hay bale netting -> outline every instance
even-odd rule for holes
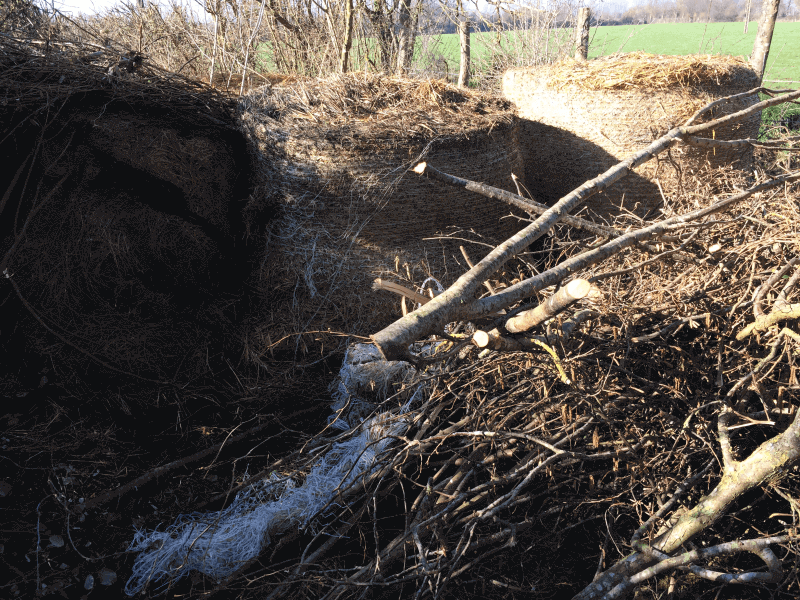
[[[550,66],[508,70],[503,79],[503,94],[517,106],[520,124],[516,131],[520,160],[517,168],[534,197],[551,204],[582,183],[598,175],[685,121],[698,109],[714,100],[753,89],[760,84],[753,70],[741,59],[725,56],[657,56],[641,52],[600,58],[586,62],[567,61]],[[714,152],[688,147],[677,147],[658,161],[650,161],[600,195],[587,202],[588,208],[604,218],[614,218],[624,197],[624,208],[643,217],[661,204],[660,192],[654,182],[657,178],[666,195],[679,190],[680,179],[704,169],[730,165],[744,170],[752,165],[752,150],[718,149]],[[754,114],[749,119],[715,131],[716,140],[757,138],[761,114]],[[759,101],[756,94],[716,107],[705,119],[716,118],[740,110]]]
[[[50,355],[55,362],[87,374],[99,365],[154,380],[185,380],[207,369],[207,355],[239,341],[234,304],[248,275],[250,249],[244,244],[246,204],[252,203],[253,154],[237,120],[235,103],[207,89],[142,67],[141,73],[123,73],[110,82],[108,66],[85,64],[5,42],[0,57],[0,126],[9,133],[0,144],[0,188],[6,194],[0,206],[0,255],[15,284],[14,302],[5,303],[5,314],[18,324],[3,340],[2,350],[12,356],[24,347],[34,355]]]
[[[273,246],[280,246],[285,266],[297,272],[298,287],[305,290],[310,320],[364,335],[399,316],[399,298],[370,289],[377,276],[418,285],[431,275],[447,286],[466,270],[458,246],[465,245],[475,261],[487,253],[486,243],[500,242],[521,229],[509,206],[462,189],[447,187],[407,171],[421,160],[452,174],[512,190],[513,146],[509,143],[515,119],[511,103],[491,96],[463,91],[440,81],[407,80],[360,73],[298,83],[291,89],[265,89],[248,97],[246,111],[263,153],[279,168],[285,199],[284,216],[273,230]],[[467,239],[479,241],[485,245],[472,245]],[[457,240],[440,239],[452,234]]]

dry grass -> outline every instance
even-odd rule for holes
[[[586,90],[622,90],[636,88],[655,90],[678,88],[706,87],[710,85],[727,86],[751,79],[750,68],[745,60],[738,57],[718,55],[661,56],[638,51],[580,62],[568,59],[548,67],[548,84],[556,89],[571,88]]]
[[[275,166],[274,177],[284,195],[283,214],[272,230],[270,253],[260,280],[272,287],[283,287],[287,302],[279,329],[270,334],[260,327],[262,343],[252,346],[276,350],[275,341],[283,339],[282,348],[300,351],[305,347],[341,348],[346,338],[326,336],[325,330],[361,335],[399,315],[399,304],[396,298],[372,291],[373,278],[388,276],[414,287],[433,275],[446,286],[467,269],[457,248],[466,238],[486,244],[488,239],[499,240],[513,233],[517,221],[503,218],[509,211],[476,195],[448,190],[435,192],[432,184],[407,171],[425,157],[454,172],[511,189],[512,150],[508,145],[508,134],[515,121],[510,103],[485,94],[460,90],[440,80],[419,81],[364,73],[355,73],[299,81],[292,87],[262,87],[242,99],[242,117],[260,151]],[[454,236],[462,241],[434,239],[446,235]],[[319,331],[314,335],[298,336],[304,331]],[[477,255],[485,246],[471,249]]]

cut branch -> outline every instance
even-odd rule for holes
[[[586,279],[576,279],[567,284],[534,309],[522,312],[511,318],[505,324],[506,329],[512,333],[527,331],[539,324],[555,316],[575,302],[587,296],[592,286]]]
[[[492,199],[498,200],[520,209],[531,215],[535,214],[542,215],[548,210],[547,206],[536,201],[508,191],[485,184],[457,177],[443,172],[422,161],[412,170],[416,173],[455,187],[460,187]],[[565,224],[587,231],[595,235],[606,238],[617,237],[625,232],[611,227],[603,226],[581,218],[569,215],[565,215],[561,220]]]
[[[620,597],[620,593],[609,595],[609,591],[619,587],[621,593],[630,591],[637,574],[647,574],[646,570],[661,560],[659,553],[669,555],[694,538],[723,515],[728,506],[740,496],[787,468],[800,459],[800,411],[787,430],[761,445],[744,461],[735,461],[729,456],[730,466],[726,466],[718,485],[692,509],[683,514],[671,528],[654,540],[650,549],[632,554],[605,572],[576,596],[574,600],[598,600],[613,597]]]
[[[422,295],[396,283],[382,280],[380,277],[374,280],[372,287],[373,290],[380,290],[389,291],[407,298],[419,304],[425,304],[430,301],[429,297]]]
[[[606,189],[637,167],[650,160],[683,138],[739,121],[768,107],[800,97],[800,89],[753,105],[743,110],[700,125],[675,128],[634,155],[572,191],[521,231],[496,247],[472,269],[461,277],[447,290],[428,303],[371,336],[374,342],[388,360],[416,360],[410,354],[408,348],[414,342],[442,329],[449,322],[486,315],[498,311],[544,287],[558,283],[577,268],[593,264],[632,244],[662,234],[671,227],[722,209],[732,203],[757,191],[800,178],[800,172],[772,180],[715,205],[711,211],[695,211],[681,220],[671,219],[641,231],[636,235],[626,234],[607,244],[603,253],[583,257],[582,262],[564,263],[558,268],[509,288],[494,296],[475,301],[475,295],[479,287],[511,259],[549,231],[553,226],[590,197]],[[750,92],[756,94],[765,88],[756,88]]]

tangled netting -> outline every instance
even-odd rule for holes
[[[124,591],[130,596],[137,593],[150,583],[175,580],[194,570],[219,580],[227,578],[271,544],[271,537],[294,528],[315,530],[315,520],[324,518],[328,508],[337,506],[336,500],[349,494],[357,483],[375,471],[381,455],[395,436],[403,434],[409,425],[408,414],[413,402],[424,393],[424,385],[409,386],[407,399],[401,407],[375,414],[376,402],[387,398],[398,384],[408,383],[415,369],[406,363],[385,361],[374,346],[356,344],[348,350],[335,387],[331,427],[353,431],[349,439],[331,444],[329,450],[316,461],[299,487],[291,478],[274,473],[239,493],[229,507],[219,512],[182,515],[164,531],[136,531],[129,550],[139,553]]]

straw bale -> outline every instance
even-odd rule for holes
[[[232,129],[228,131],[218,126],[177,124],[174,119],[167,119],[152,115],[143,115],[131,111],[114,112],[93,119],[92,145],[118,160],[173,184],[182,191],[190,212],[208,221],[221,232],[228,236],[240,228],[242,209],[237,204],[246,194],[236,190],[241,168],[235,157],[246,154],[241,135]]]
[[[423,159],[450,173],[514,190],[511,174],[515,151],[510,141],[515,119],[510,103],[486,95],[462,91],[442,81],[416,81],[359,73],[300,83],[292,89],[264,89],[243,99],[246,114],[263,154],[279,167],[282,190],[286,197],[285,216],[275,234],[287,265],[293,263],[312,304],[332,304],[340,307],[357,305],[361,308],[338,325],[352,331],[355,323],[369,318],[369,330],[398,316],[398,300],[370,289],[373,278],[390,276],[418,284],[431,274],[446,286],[464,272],[458,247],[465,239],[502,240],[520,229],[507,206],[464,190],[444,188],[407,171]],[[470,246],[476,259],[485,253],[483,247]],[[457,240],[434,239],[458,231]]]
[[[7,134],[0,145],[6,201],[0,209],[0,252],[26,305],[19,318],[39,324],[27,328],[25,340],[33,349],[55,355],[58,362],[80,371],[86,359],[154,380],[193,376],[207,367],[208,348],[222,348],[240,337],[233,306],[249,273],[251,254],[243,239],[256,229],[272,190],[265,182],[252,188],[253,153],[237,123],[235,102],[221,93],[176,75],[162,72],[145,62],[132,73],[118,67],[123,54],[92,42],[0,36],[0,123]],[[44,52],[46,42],[59,52]]]
[[[633,53],[581,63],[570,60],[550,66],[508,70],[503,79],[503,94],[517,105],[521,122],[516,132],[521,161],[517,166],[534,196],[545,202],[553,202],[578,184],[594,177],[682,123],[699,108],[717,99],[758,87],[758,78],[749,66],[739,58],[715,56],[659,56],[642,53]],[[605,193],[592,200],[588,208],[603,218],[613,218],[620,206],[642,216],[660,206],[661,196],[654,181],[658,180],[666,194],[679,192],[681,176],[726,165],[748,170],[752,164],[752,152],[739,150],[709,151],[686,147],[672,149],[667,157],[645,164]],[[747,120],[714,132],[716,139],[756,138],[761,116],[757,114]],[[704,118],[711,119],[740,110],[757,102],[757,94],[719,107]],[[559,173],[566,173],[566,179],[553,178]]]

